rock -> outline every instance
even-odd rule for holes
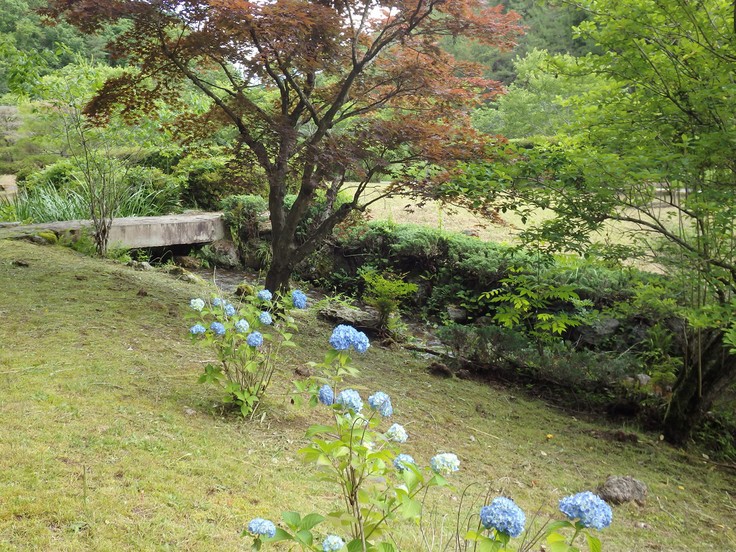
[[[151,264],[145,261],[141,262],[132,260],[125,265],[133,268],[134,270],[147,271],[154,270]]]
[[[467,229],[462,231],[462,234],[472,237],[480,237],[480,232],[476,229]]]
[[[428,366],[427,370],[431,374],[438,377],[449,378],[453,377],[453,373],[444,363],[434,362]]]
[[[52,245],[58,243],[58,236],[53,231],[49,230],[44,230],[37,233],[37,236],[41,238],[48,244]]]
[[[218,266],[229,268],[235,268],[240,266],[240,258],[235,244],[230,240],[223,240],[225,239],[212,242],[211,247],[215,255]]]
[[[646,374],[640,373],[635,376],[636,380],[641,387],[646,386],[651,381],[651,377],[650,376]]]
[[[148,294],[147,290],[143,288],[142,288],[137,292],[137,296],[142,297],[146,297]]]
[[[187,255],[183,256],[174,256],[173,260],[175,264],[182,268],[192,270],[200,268],[201,264],[200,260],[192,256]]]
[[[648,491],[647,486],[642,482],[630,476],[608,476],[605,482],[597,488],[597,494],[604,500],[612,504],[622,504],[628,502],[634,502],[641,506],[645,504]]]
[[[457,323],[466,321],[468,317],[468,313],[467,310],[461,307],[449,305],[446,310],[449,320]]]
[[[247,283],[243,282],[238,285],[235,291],[235,295],[239,297],[243,297],[255,295],[255,288],[251,285]]]
[[[621,325],[620,321],[614,318],[608,317],[603,317],[589,326],[584,326],[580,327],[580,336],[583,343],[590,344],[597,344],[602,340],[611,337]]]
[[[13,262],[12,260],[12,265],[18,267],[28,267],[30,266],[28,262],[24,260],[14,260]]]
[[[304,378],[309,378],[312,374],[312,370],[307,366],[300,366],[295,369],[294,372],[297,376]]]
[[[187,273],[185,269],[180,266],[171,265],[166,268],[166,272],[170,275],[175,276],[182,276],[186,274]]]
[[[459,369],[456,374],[459,379],[468,380],[472,378],[472,374],[469,370],[465,369]]]
[[[379,329],[380,317],[378,311],[371,307],[366,307],[362,309],[345,305],[338,303],[331,303],[321,308],[319,312],[320,316],[332,322],[351,325],[357,328],[366,329]]]

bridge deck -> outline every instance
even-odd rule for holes
[[[221,212],[208,212],[206,213],[189,213],[151,217],[113,218],[109,241],[110,246],[121,246],[131,248],[143,248],[206,243],[225,238],[227,233]],[[60,234],[77,232],[84,228],[92,228],[92,222],[88,220],[78,220],[26,225],[9,225],[0,229],[0,239],[32,234],[47,230]]]

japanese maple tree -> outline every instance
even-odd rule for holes
[[[236,128],[237,142],[234,155],[237,163],[258,163],[268,179],[273,257],[265,282],[270,290],[286,289],[293,266],[310,254],[353,209],[364,209],[369,202],[361,199],[369,181],[381,175],[391,174],[395,185],[411,185],[409,168],[425,162],[441,168],[462,159],[483,157],[483,142],[471,131],[467,113],[480,98],[500,92],[500,84],[481,78],[481,67],[454,59],[438,45],[443,38],[465,36],[492,47],[510,48],[521,31],[517,15],[480,0],[273,0],[269,1],[221,0],[200,1],[178,0],[51,0],[46,14],[71,22],[86,32],[94,32],[108,23],[127,21],[128,30],[108,47],[137,69],[110,80],[88,107],[88,114],[101,118],[123,106],[124,113],[144,110],[158,99],[174,102],[183,82],[187,81],[211,98],[211,111],[199,120],[203,125],[216,120]],[[296,231],[321,188],[326,193],[326,206],[305,239],[296,239]],[[350,187],[351,200],[337,208],[333,200],[347,179],[358,183]],[[289,208],[283,204],[287,193],[296,193],[296,200]]]

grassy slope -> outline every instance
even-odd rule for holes
[[[303,312],[294,357],[286,360],[261,419],[251,422],[220,415],[216,390],[195,384],[201,364],[209,356],[188,341],[183,316],[189,298],[207,292],[162,274],[137,272],[125,267],[78,256],[69,250],[0,240],[0,439],[0,550],[234,550],[247,548],[239,533],[252,516],[276,518],[283,509],[327,512],[337,499],[333,489],[311,480],[312,470],[299,462],[294,451],[304,443],[304,430],[319,412],[290,406],[287,393],[295,366],[322,357],[329,327]],[[733,498],[736,479],[702,460],[671,449],[650,435],[642,435],[640,444],[621,444],[599,439],[591,431],[602,426],[580,421],[515,392],[457,380],[437,380],[423,373],[427,362],[402,352],[373,348],[359,361],[364,372],[359,384],[370,390],[381,388],[392,395],[398,421],[405,424],[412,437],[404,450],[425,463],[436,451],[456,451],[463,463],[458,486],[475,481],[490,485],[494,493],[505,491],[530,512],[545,502],[550,513],[559,497],[597,485],[609,474],[630,474],[648,483],[651,496],[646,506],[621,506],[614,508],[614,528],[602,534],[605,550],[736,550],[736,503]],[[13,260],[26,260],[30,267],[14,266]],[[419,549],[407,539],[404,550]],[[443,502],[458,504],[452,495]]]

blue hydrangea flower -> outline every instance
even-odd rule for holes
[[[269,290],[265,289],[260,291],[257,294],[258,299],[265,301],[271,301],[273,296],[272,297],[272,293]]]
[[[212,299],[212,304],[214,307],[218,307],[222,306],[223,302],[222,298],[216,297]]]
[[[190,308],[191,308],[196,311],[202,311],[205,306],[205,301],[200,298],[195,298],[190,301]]]
[[[273,538],[276,533],[276,529],[274,523],[268,520],[261,518],[255,518],[249,522],[248,526],[248,530],[251,534],[259,536],[265,536],[269,538]]]
[[[370,346],[370,342],[366,334],[362,332],[356,331],[353,341],[353,348],[359,353],[365,353]]]
[[[295,308],[300,309],[306,309],[307,305],[307,297],[302,291],[298,290],[294,290],[291,295],[293,304]]]
[[[338,325],[333,331],[329,341],[331,346],[338,351],[348,350],[352,346],[358,353],[364,353],[370,345],[368,338],[363,332],[360,332],[353,327],[348,325]]]
[[[606,502],[596,495],[589,491],[585,491],[559,500],[559,510],[571,520],[579,519],[583,526],[587,528],[593,528],[601,530],[609,526],[612,521],[612,511],[610,507]]]
[[[391,401],[389,395],[381,391],[379,391],[369,397],[368,402],[372,409],[378,411],[381,416],[386,417],[390,417],[393,412]]]
[[[245,333],[249,330],[250,326],[246,319],[239,319],[235,324],[235,328],[238,333]]]
[[[236,311],[236,309],[233,305],[228,303],[229,304],[225,304],[224,309],[223,307],[224,313],[227,317],[231,317],[235,315]]]
[[[402,453],[396,456],[393,462],[393,464],[397,471],[402,472],[407,469],[409,465],[416,465],[414,459],[410,455]]]
[[[363,406],[362,400],[358,392],[352,389],[347,389],[342,391],[338,394],[335,402],[347,409],[351,410],[356,413],[360,413]]]
[[[202,325],[200,324],[196,324],[190,328],[189,331],[192,335],[196,335],[203,334],[206,332],[206,328]]]
[[[266,311],[262,311],[259,315],[259,319],[262,324],[267,325],[271,325],[272,323],[272,319],[271,315],[267,312]]]
[[[329,535],[322,541],[322,548],[323,552],[336,552],[340,550],[344,547],[345,543],[342,538],[336,535]]]
[[[249,346],[256,347],[260,347],[263,343],[263,335],[259,332],[255,331],[250,334],[246,337],[246,342]]]
[[[325,384],[319,389],[318,398],[319,402],[327,406],[331,406],[334,402],[334,393],[332,389],[329,385]]]
[[[210,325],[210,330],[212,330],[217,336],[221,336],[225,334],[225,328],[223,324],[219,322],[212,322]]]
[[[385,434],[386,438],[390,441],[398,443],[404,443],[408,440],[408,435],[403,426],[395,422],[387,431]]]
[[[480,518],[481,522],[486,529],[494,529],[500,533],[504,533],[512,537],[517,537],[523,532],[526,519],[524,512],[517,506],[513,500],[503,497],[498,497],[493,500],[490,505],[483,506],[480,511]]]
[[[452,453],[442,453],[433,457],[430,461],[431,469],[436,473],[442,475],[448,475],[453,472],[458,471],[460,463],[458,457]]]
[[[347,350],[350,348],[353,342],[353,337],[357,330],[351,326],[342,324],[335,327],[329,340],[330,345],[336,350],[340,351]]]

